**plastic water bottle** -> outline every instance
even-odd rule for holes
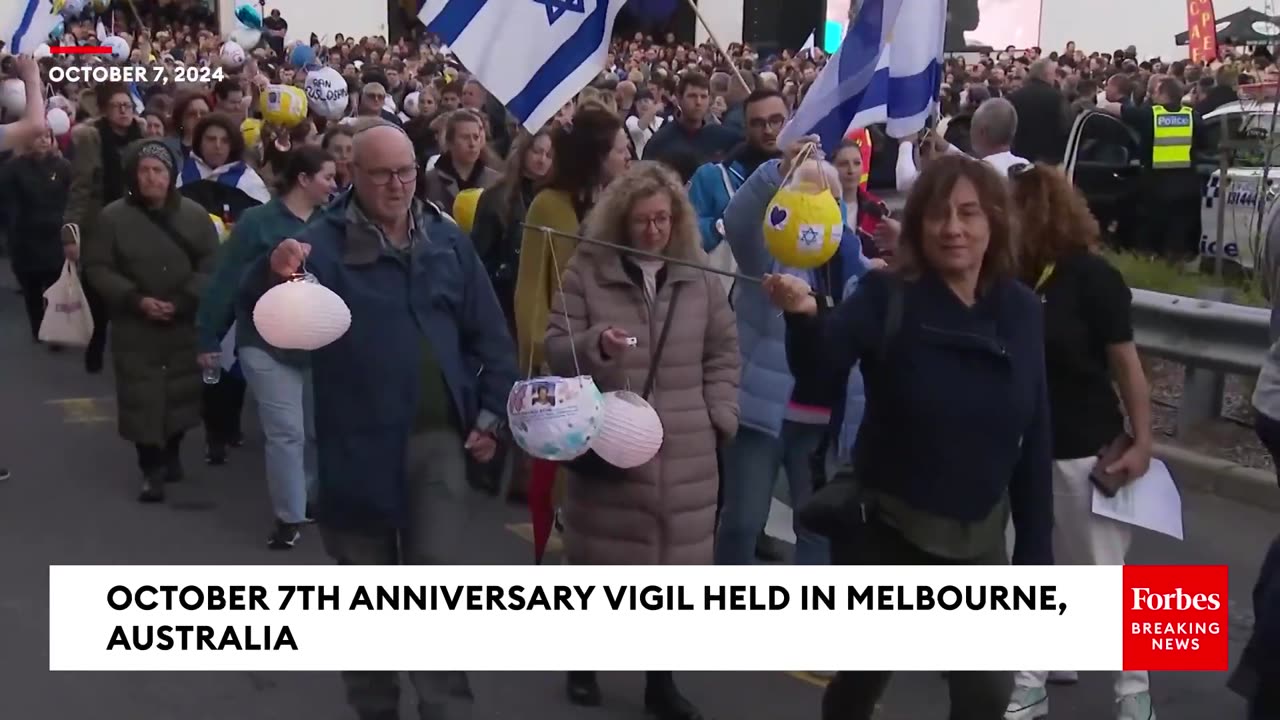
[[[202,372],[202,379],[205,384],[210,385],[215,385],[220,382],[222,371],[220,364],[217,364],[210,368],[204,368]]]

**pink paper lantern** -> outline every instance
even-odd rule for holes
[[[601,428],[591,444],[591,449],[604,460],[614,466],[625,469],[639,467],[655,457],[663,444],[664,432],[659,416],[652,406],[638,394],[628,391],[615,391],[604,394],[604,416]]]
[[[325,347],[345,335],[351,324],[351,311],[338,295],[322,285],[310,274],[277,285],[264,294],[255,305],[253,317],[255,327],[266,342],[275,348],[312,351]]]

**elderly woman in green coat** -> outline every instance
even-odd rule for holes
[[[159,140],[145,140],[129,147],[125,155],[126,197],[108,204],[98,217],[98,228],[86,238],[82,254],[85,275],[106,301],[111,319],[111,344],[115,371],[119,434],[135,444],[143,477],[139,501],[162,502],[165,484],[182,478],[179,450],[184,433],[201,422],[201,372],[197,364],[197,336],[194,320],[200,295],[214,263],[218,243],[214,226],[204,208],[177,192],[175,161],[171,151]]]

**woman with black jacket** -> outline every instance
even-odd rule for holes
[[[63,216],[70,190],[71,166],[57,150],[51,133],[47,130],[34,140],[25,153],[12,158],[0,166],[0,201],[4,206],[5,231],[8,237],[12,266],[22,292],[33,342],[37,340],[44,313],[44,293],[59,277],[65,261],[60,234]]]
[[[845,516],[849,530],[832,543],[835,563],[890,565],[979,565],[1008,563],[1005,532],[1011,514],[1017,535],[1012,559],[1015,564],[1052,565],[1053,509],[1049,407],[1044,361],[1043,319],[1039,299],[1018,280],[1007,181],[986,164],[964,156],[946,156],[931,163],[910,190],[895,272],[869,272],[852,295],[833,308],[814,297],[807,283],[791,275],[769,275],[764,282],[767,294],[787,315],[788,325],[821,323],[832,398],[842,398],[851,369],[860,364],[865,381],[866,407],[852,457],[861,495]],[[951,718],[1001,718],[1013,687],[1012,672],[950,673]],[[822,717],[827,720],[865,720],[871,718],[891,672],[839,672],[825,691]]]
[[[552,166],[552,143],[549,130],[545,129],[534,135],[523,135],[515,143],[502,178],[497,184],[482,193],[478,203],[471,233],[472,242],[486,269],[513,332],[515,327],[514,310],[514,292],[523,232],[522,222],[540,182],[548,176]]]

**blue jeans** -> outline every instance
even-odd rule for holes
[[[245,377],[256,401],[259,417],[265,436],[265,457],[268,488],[273,510],[277,519],[287,523],[302,523],[306,518],[306,504],[315,494],[317,465],[310,370],[281,363],[264,350],[254,347],[240,347],[238,354]]]
[[[786,421],[778,439],[754,429],[741,428],[724,453],[725,472],[722,507],[715,547],[715,563],[729,565],[754,563],[757,539],[767,523],[775,483],[780,469],[785,469],[793,508],[800,508],[814,492],[811,461],[827,430],[826,426],[795,423]],[[795,565],[829,564],[829,548],[826,540],[802,527],[793,513],[793,526],[796,536]]]

